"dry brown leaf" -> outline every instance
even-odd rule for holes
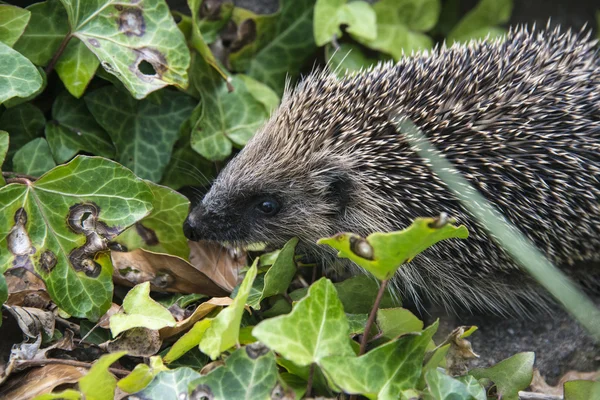
[[[114,267],[113,279],[116,283],[127,286],[133,286],[147,281],[151,283],[152,290],[165,292],[188,293],[198,293],[210,296],[223,296],[228,294],[231,289],[220,286],[220,282],[215,282],[208,276],[181,258],[165,254],[154,253],[141,249],[137,249],[130,252],[120,252],[112,251],[111,256]]]
[[[17,376],[7,381],[0,389],[0,398],[10,400],[28,400],[42,394],[52,392],[54,388],[66,384],[74,384],[89,371],[89,369],[59,364],[53,364],[29,370],[25,375]]]
[[[4,305],[4,308],[9,311],[11,315],[15,318],[20,328],[25,335],[31,338],[37,338],[43,331],[47,336],[52,337],[55,325],[55,318],[53,313],[36,308],[15,306]]]
[[[46,289],[44,282],[37,276],[28,270],[21,268],[14,268],[7,271],[5,275],[9,296],[5,304],[15,306],[39,308],[46,309],[52,303]]]
[[[121,310],[121,306],[115,303],[112,303],[110,308],[109,309],[99,320],[97,324],[97,326],[102,328],[105,329],[110,329],[110,325],[109,321],[111,316],[117,313]]]
[[[161,339],[165,339],[174,336],[191,328],[195,323],[203,318],[213,310],[218,307],[222,307],[230,305],[232,303],[232,299],[228,297],[215,297],[199,305],[189,318],[179,321],[174,327],[164,327],[159,330]]]
[[[454,376],[466,373],[468,360],[480,357],[473,350],[470,342],[462,337],[462,336],[473,327],[469,326],[460,326],[452,331],[441,346],[449,343],[451,345],[446,356],[446,363],[449,373]]]
[[[148,357],[156,354],[160,349],[162,342],[158,331],[142,327],[136,327],[123,332],[114,340],[102,344],[99,346],[111,353],[122,351],[127,351],[130,356]]]
[[[188,241],[190,249],[190,262],[193,267],[207,276],[230,293],[237,285],[238,281],[238,270],[246,265],[246,253],[230,250],[216,243],[203,241],[196,242]]]
[[[574,380],[590,380],[594,381],[600,378],[600,371],[591,372],[569,371],[562,376],[556,386],[549,385],[541,375],[538,369],[534,369],[533,378],[530,387],[533,392],[556,396],[563,396],[563,389],[566,382]]]

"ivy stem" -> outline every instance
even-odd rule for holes
[[[314,363],[311,363],[309,370],[308,378],[307,383],[307,387],[305,397],[310,397],[310,395],[312,391],[313,381],[315,365]]]
[[[376,298],[372,309],[369,316],[361,341],[360,347],[359,356],[364,354],[365,352],[371,328],[374,323],[380,303],[381,303],[386,288],[389,281],[387,279],[382,281]]]
[[[53,71],[56,64],[61,55],[63,54],[70,40],[72,39],[73,35],[69,32],[65,37],[61,43],[57,51],[46,67],[45,70],[46,75],[48,75]]]

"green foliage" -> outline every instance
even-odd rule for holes
[[[85,376],[71,380],[72,389],[39,395],[38,399],[113,399],[116,387],[141,399],[215,398],[334,397],[352,393],[378,399],[407,398],[484,400],[483,384],[492,383],[500,396],[510,400],[531,381],[533,355],[524,352],[493,367],[451,378],[443,368],[451,345],[432,341],[438,323],[428,326],[401,306],[396,294],[381,290],[380,281],[391,277],[397,268],[440,240],[467,237],[466,229],[423,217],[402,232],[374,233],[365,239],[349,233],[321,240],[372,273],[333,283],[324,277],[312,283],[310,267],[297,260],[298,239],[292,238],[281,249],[257,257],[230,298],[210,298],[200,289],[167,294],[151,293],[151,289],[174,291],[169,279],[205,276],[208,281],[228,274],[235,264],[224,248],[205,260],[190,246],[181,229],[191,203],[177,191],[187,186],[207,186],[226,161],[250,140],[279,104],[288,78],[292,84],[318,60],[326,59],[336,75],[353,72],[417,49],[428,49],[441,40],[460,41],[501,33],[512,9],[512,0],[483,0],[465,16],[441,6],[440,0],[281,0],[276,12],[262,16],[226,1],[188,0],[189,13],[170,10],[165,0],[114,1],[45,0],[24,8],[0,3],[0,164],[4,172],[0,181],[0,304],[13,301],[15,273],[7,280],[3,273],[28,270],[41,279],[33,292],[50,295],[47,307],[40,311],[52,318],[57,314],[79,328],[80,341],[67,342],[76,349],[68,357],[84,354],[88,363],[90,349],[115,349],[110,334],[120,340],[134,330],[138,344],[119,343],[130,351],[99,355]],[[113,259],[119,252],[159,258],[158,266],[149,267],[133,257],[124,270],[132,270],[131,289],[113,285]],[[567,400],[594,396],[598,386],[591,381],[566,384]],[[155,347],[149,357],[133,357],[139,344]],[[54,325],[55,338],[70,338],[64,323]],[[359,343],[367,330],[367,352],[359,356]],[[110,368],[118,368],[122,379],[117,382]],[[43,362],[47,348],[34,355]],[[191,270],[179,272],[179,261]],[[23,375],[10,375],[1,379],[20,379]],[[368,326],[370,312],[375,325]]]
[[[124,312],[115,314],[110,317],[110,326],[113,337],[126,330],[137,327],[143,327],[156,330],[166,326],[173,326],[177,323],[169,311],[150,297],[150,282],[145,282],[135,287],[129,291],[123,301],[122,307]]]
[[[431,218],[417,218],[411,226],[402,231],[390,233],[375,233],[370,235],[365,239],[350,233],[342,233],[330,238],[319,239],[318,243],[328,245],[339,251],[338,256],[349,259],[373,274],[380,280],[389,280],[401,265],[411,260],[427,248],[442,240],[453,238],[465,239],[468,235],[466,227],[462,226],[457,227],[451,224],[447,223],[440,227],[435,226],[438,220]]]

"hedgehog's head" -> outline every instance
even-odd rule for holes
[[[335,104],[327,105],[298,89],[294,94],[284,99],[282,106],[237,156],[226,165],[203,200],[190,213],[184,226],[185,235],[192,240],[209,240],[229,243],[240,246],[258,243],[280,246],[294,236],[299,237],[302,242],[314,244],[318,238],[334,234],[341,230],[360,229],[355,221],[369,221],[374,218],[375,210],[368,210],[364,186],[350,146],[346,144],[343,148],[337,145],[343,132],[348,133],[354,122],[333,111],[341,109]]]

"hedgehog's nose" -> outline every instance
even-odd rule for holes
[[[187,238],[192,241],[196,241],[200,240],[197,227],[194,222],[193,217],[192,219],[190,214],[188,216],[184,222],[183,227],[183,232],[186,238]]]

